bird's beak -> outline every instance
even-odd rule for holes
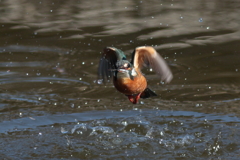
[[[119,72],[127,72],[129,70],[123,69],[118,69]]]

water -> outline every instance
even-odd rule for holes
[[[121,1],[117,2],[103,1],[99,3],[92,1],[21,1],[0,1],[0,121],[0,158],[5,159],[132,159],[239,159],[239,114],[239,97],[240,93],[239,82],[240,78],[239,73],[240,66],[239,61],[239,9],[240,3],[236,1],[153,1]],[[166,60],[175,76],[170,84],[162,84],[158,78],[151,69],[144,69],[150,88],[157,92],[158,97],[143,99],[138,105],[132,105],[125,96],[115,90],[111,82],[104,84],[98,80],[96,75],[99,59],[104,46],[113,46],[119,48],[126,52],[129,58],[132,51],[136,46],[152,45]]]

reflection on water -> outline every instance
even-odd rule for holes
[[[239,82],[240,57],[239,52],[239,1],[205,1],[154,1],[127,1],[111,2],[106,0],[99,3],[91,1],[55,1],[1,0],[0,5],[0,106],[0,134],[2,139],[0,157],[7,159],[25,159],[34,157],[38,159],[68,158],[85,159],[128,158],[159,159],[196,159],[239,159],[239,97],[240,93]],[[111,83],[100,85],[96,83],[97,66],[102,48],[106,46],[115,46],[130,54],[136,46],[150,45],[157,49],[169,64],[174,75],[173,81],[167,85],[162,84],[154,73],[149,70],[144,70],[150,86],[160,96],[152,98],[141,100],[140,104],[134,106],[126,100],[125,96],[117,92]]]

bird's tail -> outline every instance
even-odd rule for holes
[[[142,93],[140,97],[141,98],[148,98],[153,96],[157,96],[157,94],[153,92],[153,91],[148,88],[146,88]]]

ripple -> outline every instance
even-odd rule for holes
[[[76,125],[72,128],[70,133],[74,133],[80,129],[87,132],[87,128],[95,132],[99,130],[102,134],[105,130],[108,131],[113,130],[108,127],[106,128],[100,126],[106,126],[114,124],[114,125],[119,126],[126,128],[133,123],[137,129],[141,125],[147,128],[148,132],[153,132],[153,127],[158,121],[165,120],[159,124],[163,124],[163,128],[161,127],[158,129],[162,130],[165,126],[166,122],[171,124],[171,122],[177,123],[172,119],[176,118],[180,119],[179,118],[183,121],[192,119],[193,122],[195,122],[195,118],[199,122],[204,122],[208,123],[212,122],[216,122],[221,123],[219,122],[229,123],[231,122],[236,123],[240,123],[240,119],[238,117],[225,115],[207,114],[195,112],[179,111],[174,111],[174,112],[163,110],[156,111],[152,110],[143,110],[141,114],[137,111],[128,111],[98,111],[94,112],[92,111],[80,113],[64,114],[49,115],[41,116],[36,116],[34,121],[26,117],[18,119],[14,119],[10,121],[1,122],[6,126],[1,128],[1,133],[4,133],[9,130],[14,126],[18,126],[19,129],[24,128],[31,128],[44,125],[50,125],[56,123],[63,123],[74,122],[77,120],[79,124]],[[95,126],[92,122],[101,120],[99,121],[105,121],[105,123],[101,125]],[[148,120],[150,115],[154,115],[153,116],[151,121]],[[122,123],[127,120],[131,122],[126,124]],[[185,122],[181,122],[183,123],[176,126],[182,126]],[[119,131],[124,131],[121,127]],[[156,118],[160,118],[157,122]],[[153,119],[154,123],[151,122]],[[104,117],[108,117],[107,119]],[[129,130],[130,132],[133,130]]]
[[[0,67],[5,67],[9,68],[16,67],[35,67],[44,66],[50,63],[45,62],[41,62],[35,61],[33,62],[2,62],[0,63]]]
[[[148,155],[150,157],[149,152],[154,157],[168,157],[171,155],[178,157],[209,157],[212,155],[220,156],[224,153],[228,153],[235,154],[239,145],[238,141],[239,137],[238,135],[240,118],[226,115],[206,114],[196,112],[156,110],[142,110],[142,112],[134,111],[126,111],[122,112],[116,111],[105,111],[87,112],[67,114],[60,114],[19,118],[1,122],[1,126],[0,133],[4,133],[3,135],[8,135],[17,134],[21,131],[23,137],[33,133],[36,130],[39,134],[34,137],[44,136],[45,141],[49,144],[53,135],[56,132],[60,132],[66,136],[66,139],[59,135],[55,135],[55,141],[59,141],[63,140],[71,149],[66,152],[79,151],[76,157],[83,152],[83,149],[87,149],[92,154],[86,156],[89,158],[96,156],[101,152],[103,157],[105,157],[113,154],[118,157],[123,153],[131,157],[140,157]],[[121,122],[128,120],[127,125]],[[168,153],[174,151],[173,155]],[[48,149],[51,145],[46,146]],[[134,155],[137,151],[138,155]],[[45,136],[49,134],[52,136]]]
[[[81,83],[86,85],[90,85],[90,83],[84,81],[76,80],[68,78],[61,78],[45,77],[32,77],[28,78],[28,77],[26,78],[8,78],[2,79],[4,78],[0,79],[0,80],[2,84],[14,83],[18,83],[21,82],[19,83],[34,82],[50,82],[54,83],[65,84],[69,82]]]
[[[27,52],[31,53],[36,52],[51,52],[61,54],[59,53],[64,54],[69,53],[64,49],[55,47],[51,47],[37,46],[30,46],[14,45],[10,45],[8,46],[0,47],[0,53],[22,52]]]

